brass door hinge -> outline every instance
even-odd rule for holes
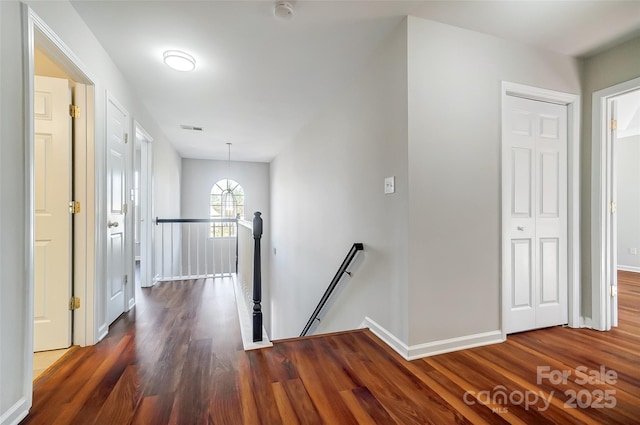
[[[81,209],[81,205],[79,201],[70,201],[69,206],[69,210],[71,214],[76,214],[80,213]]]
[[[124,279],[123,280],[125,285],[129,284],[128,283],[128,275],[124,275]]]
[[[71,104],[70,106],[69,104],[69,113],[72,118],[79,118],[80,116],[80,107],[76,106]]]
[[[128,142],[128,133],[125,133],[124,136],[124,143],[127,144]]]
[[[125,202],[122,206],[122,213],[124,214],[128,214],[128,204],[126,203]]]
[[[617,130],[617,126],[618,124],[616,119],[611,119],[610,124],[611,131],[612,130]]]
[[[617,207],[615,202],[611,202],[610,206],[610,210],[612,214],[617,212]]]
[[[611,285],[610,286],[610,296],[613,297],[617,296],[617,286]]]
[[[69,304],[69,310],[75,310],[80,308],[80,298],[78,297],[71,297]]]

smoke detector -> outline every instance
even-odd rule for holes
[[[282,1],[280,1],[275,4],[274,11],[274,16],[279,19],[285,20],[289,20],[293,17],[294,13],[293,7],[291,3]]]

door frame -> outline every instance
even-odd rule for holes
[[[25,311],[25,323],[28,323],[24,351],[24,358],[27,370],[25,377],[25,388],[32,389],[33,349],[34,275],[35,195],[34,120],[34,84],[35,66],[34,55],[36,46],[42,49],[70,76],[79,83],[86,85],[86,143],[76,143],[74,147],[74,180],[83,180],[83,184],[75,186],[75,200],[81,201],[82,213],[74,215],[74,256],[72,260],[74,294],[82,299],[81,308],[73,312],[73,343],[80,346],[91,345],[96,342],[93,321],[95,300],[94,296],[96,260],[94,256],[96,243],[95,197],[95,96],[96,80],[77,57],[40,17],[27,5],[23,3],[24,53],[25,139],[25,207],[29,214],[26,220],[26,251],[27,303]]]
[[[153,217],[153,139],[138,121],[134,120],[134,129],[136,142],[141,144],[140,196],[141,205],[140,214],[142,221],[140,225],[140,242],[141,268],[140,272],[141,282],[141,287],[148,287],[153,286],[155,280],[153,276],[154,265],[153,246],[153,238],[154,234]]]
[[[640,77],[594,92],[592,96],[592,120],[591,209],[591,306],[592,310],[590,320],[585,318],[585,324],[597,330],[605,331],[610,330],[614,320],[614,311],[608,289],[607,275],[616,267],[614,254],[610,248],[609,244],[612,240],[612,215],[608,207],[612,201],[612,180],[613,164],[611,164],[612,147],[607,124],[607,105],[612,98],[628,92],[640,89]]]
[[[567,225],[568,233],[567,238],[568,270],[568,326],[577,328],[581,326],[580,313],[580,154],[579,130],[580,126],[580,95],[540,88],[506,81],[502,81],[501,88],[501,117],[505,117],[505,105],[507,96],[513,96],[567,106],[567,161],[568,203],[567,207],[568,220]],[[500,255],[501,269],[501,326],[503,339],[507,338],[505,322],[507,314],[508,304],[505,294],[508,283],[504,281],[506,274],[502,247],[504,238],[506,234],[506,221],[501,215],[501,251]],[[502,166],[501,183],[504,174],[505,160],[501,159]],[[503,211],[503,198],[501,195],[501,211]],[[506,124],[502,119],[501,128]],[[501,194],[506,190],[502,185]]]

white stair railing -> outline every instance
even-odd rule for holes
[[[156,218],[156,225],[160,227],[157,234],[160,241],[158,281],[168,281],[196,279],[229,276],[236,272],[238,247],[237,242],[237,234],[238,228],[236,219],[162,219]]]

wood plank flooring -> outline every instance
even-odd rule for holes
[[[273,348],[243,352],[231,281],[222,279],[163,283],[138,293],[138,306],[114,323],[107,338],[95,346],[78,349],[37,381],[34,390],[34,406],[23,424],[233,424],[542,424],[546,423],[623,424],[640,423],[640,276],[620,272],[620,326],[609,333],[558,327],[513,335],[505,343],[435,356],[410,362],[405,361],[370,332],[363,330],[276,342]]]

